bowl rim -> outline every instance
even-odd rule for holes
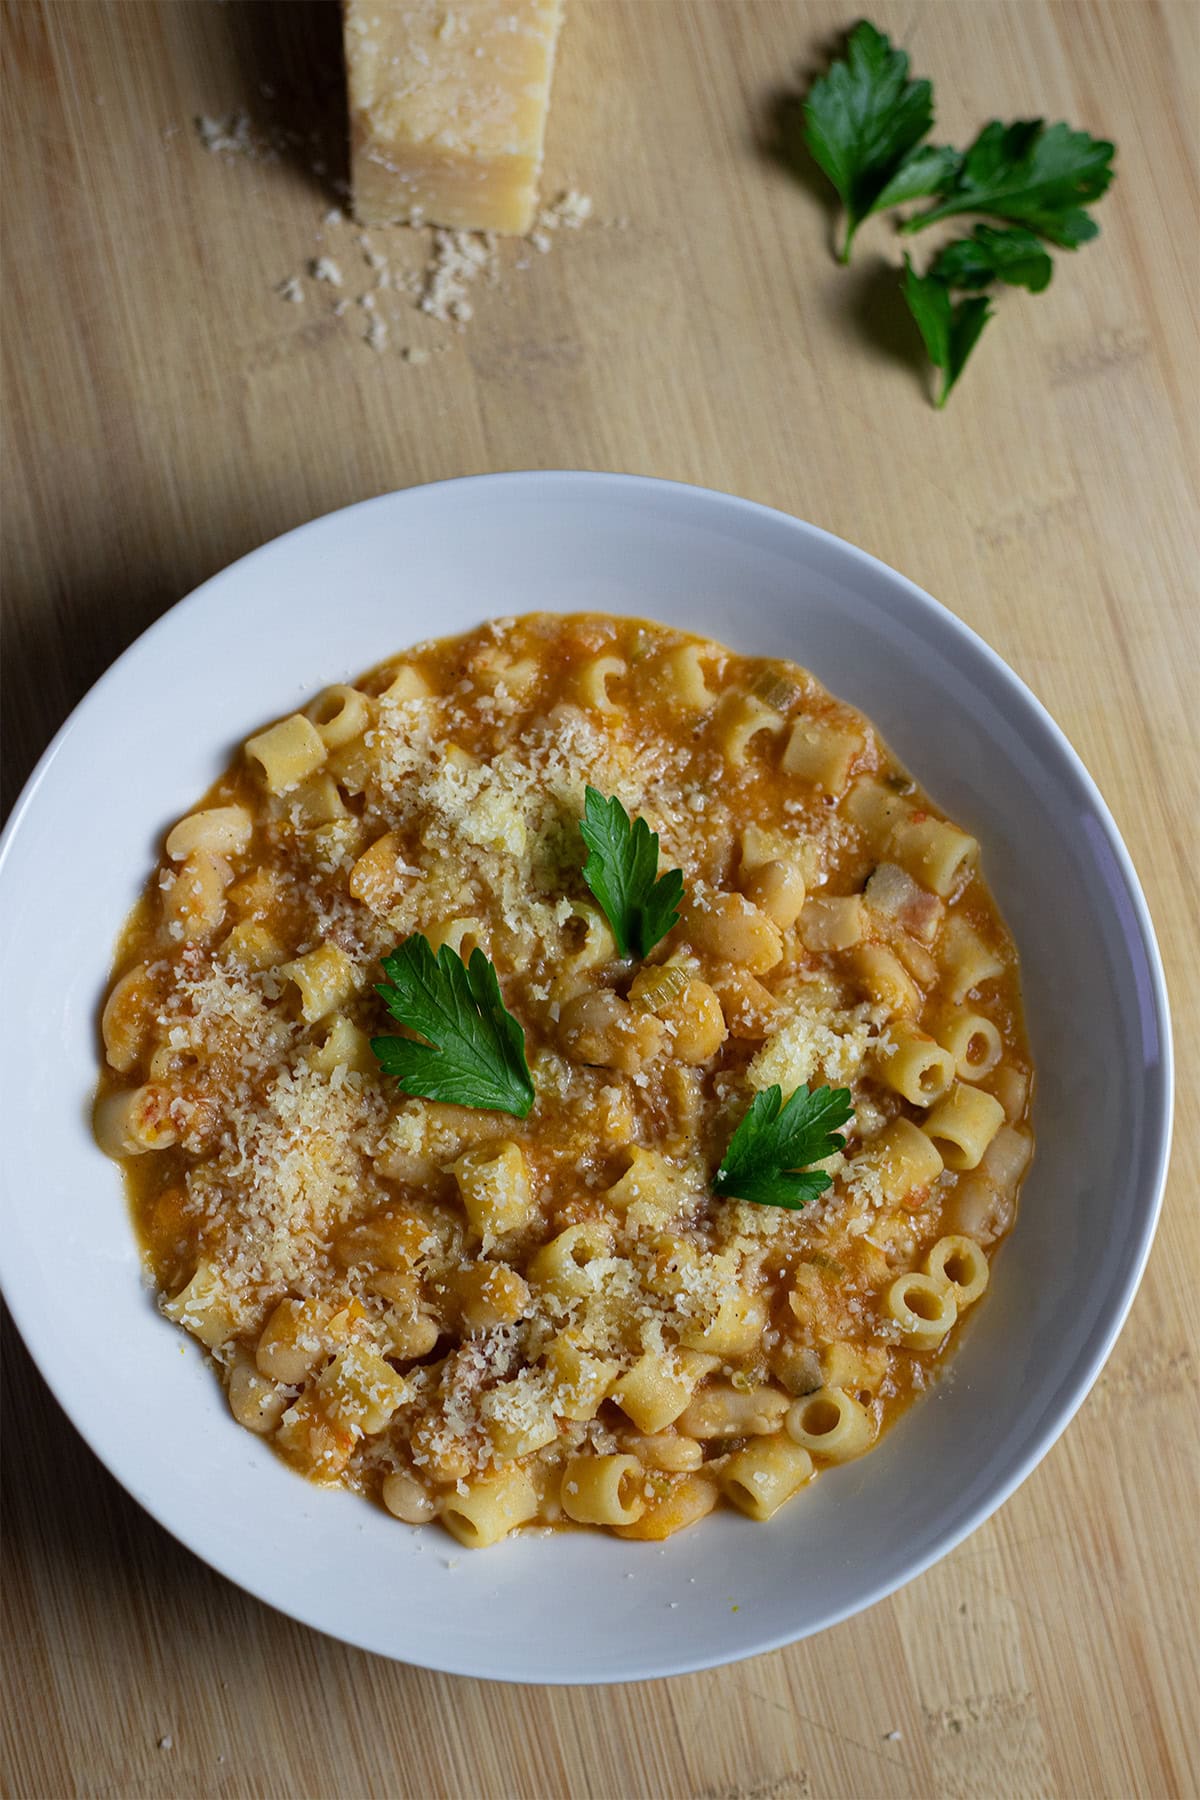
[[[668,1667],[632,1667],[626,1672],[581,1677],[547,1666],[536,1673],[500,1671],[467,1652],[450,1662],[445,1656],[426,1660],[340,1633],[315,1616],[303,1599],[278,1599],[215,1545],[199,1544],[110,1463],[95,1439],[101,1437],[63,1382],[49,1376],[34,1347],[40,1338],[33,1311],[5,1278],[6,1238],[0,1233],[0,1291],[34,1366],[68,1419],[107,1472],[170,1536],[225,1578],[286,1617],[373,1654],[450,1674],[520,1685],[607,1685],[686,1674],[735,1663],[801,1641],[864,1611],[923,1574],[994,1514],[1029,1476],[1066,1430],[1099,1376],[1123,1327],[1144,1274],[1163,1206],[1170,1156],[1174,1108],[1174,1055],[1169,1000],[1162,961],[1148,905],[1129,852],[1096,783],[1060,726],[1020,676],[963,620],[898,570],[836,534],[763,503],[704,486],[646,475],[581,469],[527,469],[462,476],[396,489],[326,512],[267,540],[219,570],[170,607],[126,646],[71,710],[42,753],[13,805],[0,837],[0,901],[4,900],[6,863],[44,780],[66,737],[94,707],[128,662],[181,615],[205,604],[213,591],[288,543],[343,527],[351,515],[406,504],[418,506],[429,494],[445,490],[469,503],[477,492],[536,486],[539,499],[550,505],[577,484],[626,502],[672,496],[725,509],[731,517],[772,522],[841,557],[845,566],[897,586],[936,626],[983,659],[992,674],[1037,719],[1092,808],[1128,899],[1149,978],[1155,1028],[1163,1055],[1153,1078],[1146,1074],[1147,1135],[1154,1147],[1153,1166],[1142,1174],[1141,1186],[1150,1203],[1142,1208],[1135,1253],[1127,1261],[1125,1279],[1088,1357],[1065,1384],[1054,1414],[963,1520],[946,1525],[900,1573],[883,1577],[858,1596],[799,1629],[776,1631],[733,1651],[682,1655]]]

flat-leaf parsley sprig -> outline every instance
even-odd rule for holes
[[[809,1167],[841,1150],[845,1139],[836,1133],[853,1117],[852,1095],[848,1089],[798,1087],[784,1106],[780,1086],[774,1085],[758,1092],[734,1133],[712,1183],[716,1195],[795,1210],[820,1196],[832,1183],[827,1173]]]
[[[1041,240],[1071,251],[1097,237],[1099,229],[1088,208],[1105,194],[1113,179],[1114,144],[1060,122],[1047,126],[1043,119],[988,122],[965,151],[922,143],[935,117],[931,83],[908,80],[908,56],[867,20],[862,20],[847,34],[845,53],[811,87],[804,104],[807,148],[842,198],[847,224],[840,260],[847,263],[855,231],[865,218],[921,198],[931,203],[899,226],[912,234],[936,222],[976,213],[1006,226],[976,225],[973,235],[943,246],[923,275],[906,259],[900,290],[942,379],[936,405],[943,406],[993,312],[986,298],[953,299],[954,290],[976,293],[997,283],[1039,294],[1049,285],[1054,265]]]
[[[972,237],[958,239],[944,246],[935,258],[927,273],[952,288],[979,290],[998,280],[1012,286],[1021,286],[1033,293],[1042,292],[1050,283],[1053,273],[1053,261],[1035,234],[1022,227],[997,229],[981,223],[975,226]]]
[[[953,300],[949,285],[935,274],[919,276],[906,256],[903,290],[905,300],[917,324],[930,359],[941,373],[942,379],[936,402],[939,408],[944,405],[992,313],[991,304],[986,296],[978,295],[957,301]]]
[[[579,827],[589,854],[583,870],[584,879],[605,913],[622,956],[643,959],[677,922],[684,893],[683,874],[676,868],[659,877],[659,838],[641,817],[632,821],[618,798],[606,799],[590,785],[585,791],[585,815]]]
[[[917,198],[940,194],[953,179],[961,159],[956,151],[932,146],[917,147],[932,127],[934,115],[931,82],[908,79],[909,57],[865,19],[854,26],[847,39],[845,60],[834,61],[827,74],[813,84],[805,105],[805,141],[811,154],[838,191],[845,210],[845,235],[839,260],[848,263],[856,228],[871,214]]]
[[[1048,127],[1040,119],[1007,124],[994,119],[983,128],[933,206],[911,218],[901,228],[913,233],[936,221],[964,213],[984,214],[1023,226],[1063,248],[1074,249],[1098,236],[1099,228],[1085,206],[1103,196],[1113,179],[1114,144],[1060,122]]]
[[[426,937],[415,933],[381,962],[389,981],[376,987],[392,1016],[427,1042],[391,1036],[373,1037],[370,1046],[381,1067],[408,1095],[525,1117],[534,1103],[535,1090],[526,1058],[524,1034],[519,1022],[505,1009],[495,967],[478,947],[467,964],[446,944],[435,955]]]

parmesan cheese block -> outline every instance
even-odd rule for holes
[[[364,225],[398,222],[524,235],[533,225],[556,42],[562,15],[562,0],[346,0],[344,9],[355,214]]]

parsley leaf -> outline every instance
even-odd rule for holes
[[[1099,229],[1084,207],[1102,196],[1112,180],[1113,144],[1059,123],[1048,128],[1039,120],[1012,123],[989,122],[966,153],[958,173],[938,204],[905,223],[904,231],[917,231],[933,221],[964,212],[982,213],[1021,224],[1054,243],[1071,250],[1095,237]]]
[[[961,238],[945,246],[934,259],[928,274],[954,288],[980,289],[997,280],[1038,293],[1048,286],[1053,274],[1052,259],[1036,236],[1022,227],[998,229],[980,223],[969,238]]]
[[[382,1067],[408,1095],[526,1117],[536,1094],[525,1055],[524,1035],[519,1022],[505,1009],[494,964],[476,947],[468,965],[446,944],[435,955],[426,937],[416,933],[381,961],[389,982],[376,987],[392,1016],[428,1041],[422,1043],[390,1035],[372,1038],[370,1047]]]
[[[589,785],[585,794],[585,816],[579,827],[589,854],[583,870],[584,879],[605,913],[622,956],[644,958],[677,921],[684,892],[683,874],[675,869],[658,878],[659,838],[640,817],[632,822],[618,798],[606,799]]]
[[[919,276],[906,256],[902,291],[920,331],[931,360],[942,372],[943,382],[935,405],[943,407],[985,325],[992,315],[989,299],[981,296],[953,302],[948,284],[933,275]]]
[[[923,145],[910,154],[874,201],[871,212],[882,212],[915,199],[942,194],[952,185],[962,164],[962,153],[948,146]]]
[[[896,198],[882,199],[890,188],[906,199],[942,192],[957,170],[954,152],[915,149],[933,126],[932,86],[927,80],[909,81],[907,53],[892,48],[889,38],[864,19],[848,35],[845,60],[833,62],[827,75],[814,82],[805,102],[805,141],[812,156],[836,188],[846,211],[846,232],[840,260],[848,263],[854,235],[860,223],[882,204],[897,204]]]
[[[854,1114],[850,1090],[800,1086],[783,1106],[781,1088],[777,1084],[758,1093],[735,1131],[712,1183],[715,1194],[797,1211],[832,1185],[827,1173],[805,1167],[839,1152],[845,1140],[835,1134]]]

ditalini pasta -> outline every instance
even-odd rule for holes
[[[206,1347],[238,1420],[309,1477],[361,1490],[410,1527],[438,1521],[466,1546],[486,1547],[520,1526],[581,1526],[657,1541],[700,1520],[720,1501],[765,1522],[826,1467],[863,1454],[936,1372],[964,1315],[988,1287],[990,1254],[1011,1226],[1030,1149],[1031,1082],[1013,944],[982,881],[977,841],[937,812],[862,718],[803,671],[633,619],[536,615],[421,646],[251,735],[229,773],[166,835],[164,859],[124,932],[101,1022],[107,1061],[95,1108],[98,1141],[124,1164],[138,1231],[166,1316]],[[377,993],[382,959],[419,934],[441,959],[484,957],[523,1039],[534,1099],[524,1114],[412,1097],[383,1071],[370,1040],[394,1028]],[[841,1149],[820,1165],[830,1181],[801,1211],[717,1195],[713,1176],[752,1101],[845,1087],[854,1106]],[[580,827],[589,786],[656,833],[659,866],[683,875],[677,922],[640,957],[621,957],[610,907],[584,879]]]

